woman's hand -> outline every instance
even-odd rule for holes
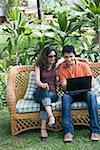
[[[42,83],[42,87],[41,85],[42,88],[47,88],[49,91],[49,85],[46,83]]]

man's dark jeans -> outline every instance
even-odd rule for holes
[[[74,127],[72,121],[71,107],[72,101],[73,103],[75,99],[82,100],[80,101],[85,101],[87,103],[88,107],[89,114],[90,120],[90,132],[93,133],[100,133],[99,119],[98,112],[97,103],[96,96],[93,91],[86,91],[88,92],[75,93],[71,94],[70,92],[70,94],[67,92],[66,91],[63,97],[62,104],[62,127],[63,125],[64,134],[71,133],[75,132],[74,131]]]

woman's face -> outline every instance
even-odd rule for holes
[[[50,64],[54,64],[57,56],[56,55],[55,51],[51,51],[48,55],[48,63]]]

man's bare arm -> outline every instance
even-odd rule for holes
[[[67,81],[66,80],[62,80],[60,81],[61,87],[62,87],[64,91],[66,91]]]
[[[56,65],[56,68],[61,64],[63,63],[65,59],[63,57],[59,59],[58,60],[58,61]],[[88,63],[90,61],[86,58],[83,58],[77,57],[78,60],[81,61]]]

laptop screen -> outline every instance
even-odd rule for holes
[[[81,92],[82,91],[86,91],[90,89],[91,87],[92,76],[83,76],[85,77],[81,77],[71,78],[67,79],[67,91],[72,92],[70,91],[74,92],[79,91]]]

